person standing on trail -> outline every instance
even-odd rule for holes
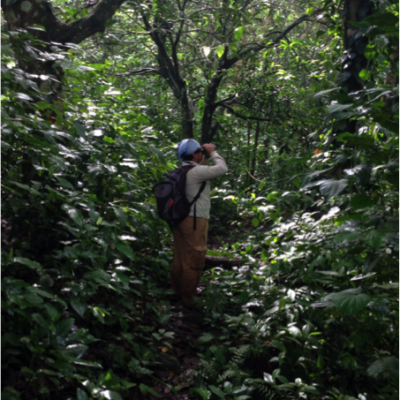
[[[209,180],[225,174],[228,170],[225,160],[218,154],[214,145],[208,143],[201,146],[195,139],[184,139],[178,145],[178,157],[184,165],[196,165],[186,173],[186,198],[190,203],[198,193],[203,182],[207,182],[198,199],[192,204],[189,215],[180,223],[172,227],[174,240],[173,261],[171,272],[171,285],[176,294],[180,295],[185,306],[189,308],[193,307],[197,289],[204,266],[207,249],[207,239],[211,205],[210,196],[210,184]],[[204,165],[210,157],[215,165],[211,166]]]

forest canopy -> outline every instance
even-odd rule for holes
[[[6,400],[37,399],[202,399],[206,400],[285,399],[387,400],[399,398],[399,313],[398,292],[399,242],[398,77],[399,5],[397,0],[306,0],[302,1],[250,0],[131,0],[2,0],[2,145],[2,247],[2,398]],[[178,311],[169,282],[172,254],[170,228],[158,216],[152,186],[180,164],[176,156],[177,143],[185,138],[214,143],[227,162],[229,173],[212,182],[208,262],[197,299],[202,318],[193,318]]]

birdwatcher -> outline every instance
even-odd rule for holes
[[[211,205],[210,196],[210,180],[226,174],[228,169],[225,160],[217,153],[216,148],[213,144],[207,143],[202,146],[194,139],[184,139],[178,145],[178,156],[183,166],[191,164],[195,166],[187,172],[185,189],[187,199],[190,203],[197,197],[202,185],[203,189],[198,198],[191,206],[189,215],[179,224],[172,227],[174,240],[173,255],[173,262],[171,272],[171,285],[176,294],[181,296],[184,306],[191,309],[194,304],[194,298],[197,293],[197,289],[204,266],[207,249],[207,239]],[[210,157],[215,165],[210,166],[206,165]]]

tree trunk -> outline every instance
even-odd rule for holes
[[[250,157],[251,153],[250,152],[251,134],[251,130],[252,126],[250,120],[248,123],[247,140],[247,162],[246,160],[247,168],[248,172],[250,169]]]
[[[182,126],[182,136],[185,138],[194,138],[193,121],[193,114],[194,114],[192,102],[187,92],[186,87],[186,81],[185,83],[185,87],[181,89],[182,96],[181,99],[181,104]]]
[[[399,81],[399,77],[396,73],[392,72],[388,72],[386,75],[385,80],[385,85],[390,85],[394,86],[398,85]],[[393,67],[392,63],[393,64],[395,65],[395,61],[398,60],[399,56],[399,46],[395,47],[395,51],[390,57],[388,68],[391,71]],[[391,107],[395,102],[396,100],[398,103],[398,96],[394,97],[384,96],[383,98],[384,104],[385,102],[386,107]]]
[[[211,135],[213,124],[212,125],[215,110],[216,110],[218,103],[216,103],[217,96],[219,87],[225,75],[225,71],[231,68],[238,60],[236,59],[228,59],[227,56],[229,47],[225,45],[225,49],[218,66],[217,70],[212,78],[210,83],[206,90],[204,101],[204,110],[202,119],[201,134],[201,139],[202,143],[206,143],[210,142]]]
[[[340,82],[342,87],[347,89],[348,93],[354,92],[363,89],[363,82],[359,75],[360,71],[366,67],[368,63],[368,61],[364,55],[364,50],[369,41],[365,36],[357,37],[359,30],[351,24],[352,21],[357,22],[362,22],[367,16],[371,14],[373,5],[370,0],[346,0],[344,5],[345,9],[344,26],[344,50],[345,56],[342,60],[342,65],[343,65],[341,78],[342,82]]]
[[[251,172],[250,172],[253,177],[255,174],[256,163],[257,155],[257,150],[259,137],[260,131],[260,123],[258,120],[257,122],[255,136],[254,148],[253,153],[252,165]]]
[[[343,40],[344,46],[344,53],[341,59],[342,65],[342,71],[338,76],[337,80],[342,89],[344,95],[352,93],[363,89],[364,84],[358,73],[367,67],[368,61],[364,55],[364,50],[368,43],[368,40],[365,35],[358,35],[359,29],[353,26],[350,22],[361,22],[372,13],[373,3],[369,0],[345,0],[344,7],[344,36]],[[343,125],[336,128],[336,135],[345,132],[355,133],[357,128],[357,119],[347,119]],[[344,164],[337,167],[333,174],[335,176],[346,167],[348,166],[348,161]],[[332,145],[339,148],[340,144],[332,136]]]

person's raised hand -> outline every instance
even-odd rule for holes
[[[216,148],[215,145],[208,143],[207,143],[203,145],[203,147],[205,150],[207,156],[208,156],[213,152],[217,149]]]

